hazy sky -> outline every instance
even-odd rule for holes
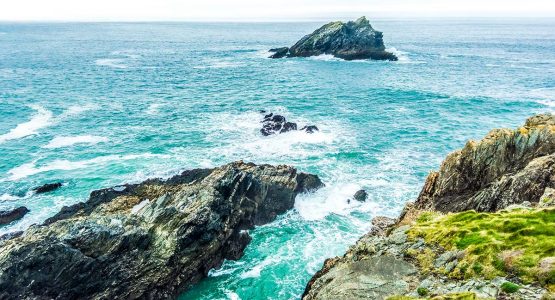
[[[159,20],[224,21],[229,20],[242,21],[300,20],[334,18],[346,18],[365,15],[371,18],[388,17],[488,17],[555,17],[555,0],[408,0],[296,0],[292,1],[268,0],[0,0],[0,20],[79,20],[83,21],[100,20],[106,21]]]

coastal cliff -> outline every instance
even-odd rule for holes
[[[480,142],[469,141],[463,149],[448,155],[439,170],[430,173],[417,200],[408,204],[397,220],[381,217],[374,219],[372,230],[351,247],[344,256],[328,259],[309,282],[302,299],[480,299],[553,299],[555,290],[555,180],[554,164],[555,152],[555,117],[551,115],[538,115],[528,119],[524,125],[516,130],[502,129],[493,130]]]
[[[306,57],[327,54],[347,60],[369,59],[378,60],[388,60],[395,61],[399,59],[392,53],[386,51],[383,39],[383,33],[374,29],[365,17],[361,17],[355,21],[351,21],[344,23],[339,21],[329,23],[321,27],[312,33],[305,36],[289,48],[285,47],[272,49],[270,51],[274,53],[270,58],[295,57]]]
[[[297,193],[318,189],[323,184],[317,176],[301,173],[288,166],[274,166],[235,162],[218,168],[190,170],[166,180],[148,180],[140,184],[124,185],[92,192],[88,201],[67,207],[40,226],[32,226],[21,235],[2,242],[0,246],[0,299],[154,299],[171,298],[206,276],[210,269],[219,267],[225,259],[237,260],[250,240],[247,230],[269,222],[292,207]]]

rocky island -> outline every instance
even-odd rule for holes
[[[551,115],[538,115],[528,119],[525,125],[515,130],[501,129],[492,130],[481,142],[469,141],[463,149],[448,155],[439,170],[430,173],[417,200],[407,205],[397,220],[379,216],[372,221],[373,229],[351,247],[344,256],[328,259],[307,285],[303,300],[326,299],[380,299],[399,300],[422,299],[555,299],[555,189],[555,117]]]
[[[369,21],[363,16],[355,21],[351,21],[344,23],[339,21],[326,24],[312,33],[305,36],[292,46],[272,49],[269,51],[275,53],[269,58],[298,57],[303,57],[316,56],[324,54],[332,55],[339,58],[347,60],[355,60],[364,59],[397,61],[399,59],[392,53],[385,50],[382,32],[374,30]]]
[[[171,299],[207,275],[210,269],[219,267],[225,259],[239,259],[250,239],[247,229],[275,220],[276,216],[292,208],[297,194],[317,189],[323,185],[317,176],[298,172],[293,167],[264,165],[236,162],[218,168],[190,170],[166,180],[154,179],[138,184],[124,185],[92,192],[88,201],[67,207],[41,225],[33,225],[24,233],[10,237],[0,242],[0,299]]]

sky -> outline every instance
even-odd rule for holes
[[[363,15],[371,18],[420,17],[424,18],[431,17],[555,17],[555,0],[382,0],[296,0],[292,1],[260,0],[0,0],[0,21],[276,21],[299,20],[316,20],[334,18],[352,18]]]

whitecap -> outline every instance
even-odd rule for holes
[[[398,62],[403,63],[410,63],[412,62],[409,57],[409,53],[404,51],[397,50],[396,48],[392,47],[388,48],[385,50],[392,53],[398,58]]]
[[[158,115],[160,111],[159,112],[159,108],[163,106],[163,104],[159,103],[154,103],[150,105],[149,106],[146,111],[147,114],[152,115]]]
[[[241,300],[241,299],[237,293],[230,291],[226,291],[225,293],[227,296],[229,300]]]
[[[32,116],[30,121],[23,123],[18,124],[18,125],[7,133],[0,136],[0,143],[10,140],[18,139],[29,136],[38,134],[38,130],[50,125],[52,120],[53,115],[50,111],[46,109],[41,106],[35,105],[31,105],[29,106],[37,112]]]
[[[313,60],[326,61],[344,61],[343,59],[339,58],[336,57],[330,54],[320,54],[322,55],[314,56],[309,57],[309,59]]]
[[[112,155],[97,157],[92,159],[79,161],[55,160],[46,164],[41,166],[37,166],[36,161],[24,164],[14,168],[8,171],[9,176],[8,180],[15,181],[40,173],[58,170],[67,171],[86,168],[113,161],[117,161],[132,160],[140,158],[158,157],[167,158],[167,155],[153,154],[148,153],[146,154],[120,155]]]
[[[47,145],[42,147],[50,149],[67,147],[72,146],[78,144],[91,144],[91,145],[109,141],[106,137],[98,136],[86,135],[81,136],[58,136],[51,140]]]
[[[21,199],[21,197],[15,196],[7,193],[3,193],[5,194],[0,195],[0,201],[12,201]]]
[[[124,69],[128,67],[125,63],[125,60],[123,59],[118,59],[104,58],[102,59],[97,59],[95,62],[96,65],[101,66],[105,66],[118,69]]]
[[[256,278],[260,277],[260,274],[263,269],[268,266],[277,261],[273,258],[266,258],[265,260],[251,268],[251,269],[241,274],[240,277],[244,279],[245,278]]]

